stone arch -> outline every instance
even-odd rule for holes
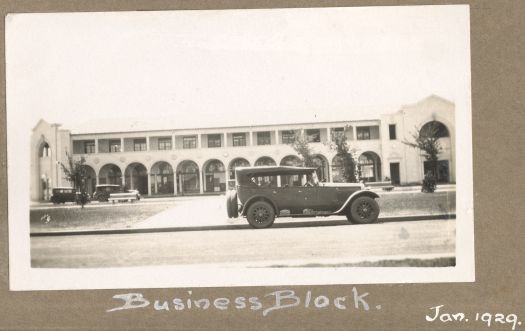
[[[346,182],[346,180],[344,176],[344,157],[341,155],[335,155],[332,159],[332,164],[331,168],[332,172],[332,181],[335,182]]]
[[[99,184],[105,184],[122,185],[122,171],[120,167],[112,163],[108,163],[101,167],[99,171]]]
[[[148,192],[148,173],[147,169],[145,165],[139,162],[130,162],[125,169],[125,182],[126,188],[133,190],[138,190],[141,195],[146,195]]]
[[[229,169],[229,177],[231,180],[235,179],[235,168],[240,167],[249,167],[250,165],[249,161],[244,158],[240,157],[236,158],[234,158],[234,159],[230,161],[228,169]]]
[[[438,160],[436,164],[434,164],[430,161],[422,160],[423,164],[423,170],[421,174],[421,179],[429,171],[433,173],[439,183],[447,183],[453,180],[455,171],[454,158],[455,149],[453,139],[454,131],[449,130],[450,124],[445,124],[448,123],[440,118],[434,118],[422,125],[420,131],[420,136],[425,134],[428,135],[434,135],[439,138],[439,144],[442,149],[438,156]]]
[[[260,157],[255,161],[254,165],[257,166],[275,166],[276,164],[275,160],[273,158],[266,156],[262,156],[264,157]]]
[[[194,161],[190,160],[183,160],[178,164],[177,169],[177,179],[178,191],[182,194],[194,194],[200,192],[200,175],[199,168],[198,164]]]
[[[295,166],[299,167],[303,165],[303,163],[299,157],[295,155],[288,155],[284,157],[283,157],[279,164],[282,166]]]
[[[85,181],[85,187],[86,193],[90,196],[92,196],[96,189],[97,179],[96,172],[93,167],[89,166],[91,165],[84,164],[85,174],[86,172]]]
[[[330,177],[329,176],[329,167],[328,160],[324,155],[320,154],[317,154],[313,155],[312,161],[317,170],[316,170],[319,181],[324,182],[328,182]]]
[[[258,184],[261,186],[277,186],[277,176],[262,176],[264,177],[259,177],[256,179]],[[260,157],[255,161],[254,165],[257,166],[276,166],[276,162],[273,158],[266,156],[262,156],[264,157]]]
[[[51,195],[51,187],[53,184],[53,173],[51,155],[51,151],[50,146],[43,135],[42,135],[39,140],[36,144],[36,152],[32,152],[36,154],[36,164],[35,168],[36,174],[34,174],[35,181],[38,192],[37,197],[38,200],[49,200]]]
[[[432,121],[427,122],[421,127],[420,132],[420,136],[423,135],[434,135],[438,137],[436,138],[445,138],[450,137],[450,132],[447,126],[441,122],[436,120],[432,120]]]
[[[370,151],[366,151],[359,156],[358,160],[360,179],[369,182],[381,181],[382,177],[381,176],[381,160],[378,154],[374,152]]]
[[[203,168],[204,192],[222,192],[226,191],[226,169],[222,161],[215,159],[210,159],[204,163]]]
[[[157,161],[151,166],[150,171],[150,189],[152,195],[157,195],[174,194],[174,172],[172,167],[170,163],[165,161]]]
[[[45,141],[41,142],[38,149],[39,157],[50,157],[51,155],[51,149],[49,144],[44,140]]]
[[[301,185],[301,176],[297,175],[281,175],[280,177],[281,183],[284,187],[287,186],[292,186],[296,187]],[[282,166],[294,166],[299,167],[303,166],[303,162],[302,161],[298,156],[294,155],[289,155],[284,157],[283,157],[280,162],[281,167]]]

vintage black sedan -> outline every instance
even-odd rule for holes
[[[309,217],[339,215],[345,215],[350,222],[360,224],[372,223],[377,221],[380,210],[376,199],[380,197],[375,193],[366,189],[362,183],[329,183],[319,182],[316,173],[317,168],[281,166],[262,166],[260,167],[240,167],[235,170],[236,183],[235,188],[227,192],[227,213],[229,218],[235,218],[240,215],[244,216],[253,228],[266,228],[272,225],[276,217]]]

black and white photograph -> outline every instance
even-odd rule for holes
[[[6,71],[10,289],[31,290],[330,284],[474,282],[474,234],[469,7],[464,5],[431,6],[204,10],[11,14],[6,17]]]

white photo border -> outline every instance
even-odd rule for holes
[[[466,87],[468,96],[464,102],[456,103],[456,140],[461,148],[456,148],[456,204],[456,266],[435,268],[406,268],[402,267],[388,268],[382,267],[318,268],[256,268],[194,266],[122,267],[115,268],[79,269],[31,268],[29,210],[30,212],[29,191],[30,138],[28,132],[20,132],[15,125],[9,125],[24,120],[24,115],[11,107],[11,97],[9,82],[16,77],[10,77],[8,51],[6,49],[7,117],[8,222],[9,238],[9,273],[11,290],[66,290],[134,288],[168,288],[299,285],[374,284],[399,283],[475,282],[474,222],[473,199],[472,124],[470,86]],[[464,12],[469,23],[469,5],[455,5],[456,9]],[[6,47],[12,42],[6,36]],[[467,52],[470,59],[470,38]],[[470,63],[467,72],[470,81]],[[6,23],[6,35],[9,27]]]

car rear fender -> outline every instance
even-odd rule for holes
[[[379,195],[374,192],[366,190],[361,190],[363,191],[357,191],[350,195],[345,202],[338,210],[333,213],[335,214],[339,214],[345,211],[347,207],[351,205],[352,201],[359,197],[363,196],[367,196],[372,198],[374,199],[379,198]]]
[[[250,205],[254,202],[259,201],[263,201],[267,202],[272,206],[274,210],[276,215],[278,215],[278,210],[276,204],[270,199],[266,197],[260,196],[254,196],[247,200],[245,204],[243,204],[242,209],[240,213],[241,215],[246,216],[246,213]]]

